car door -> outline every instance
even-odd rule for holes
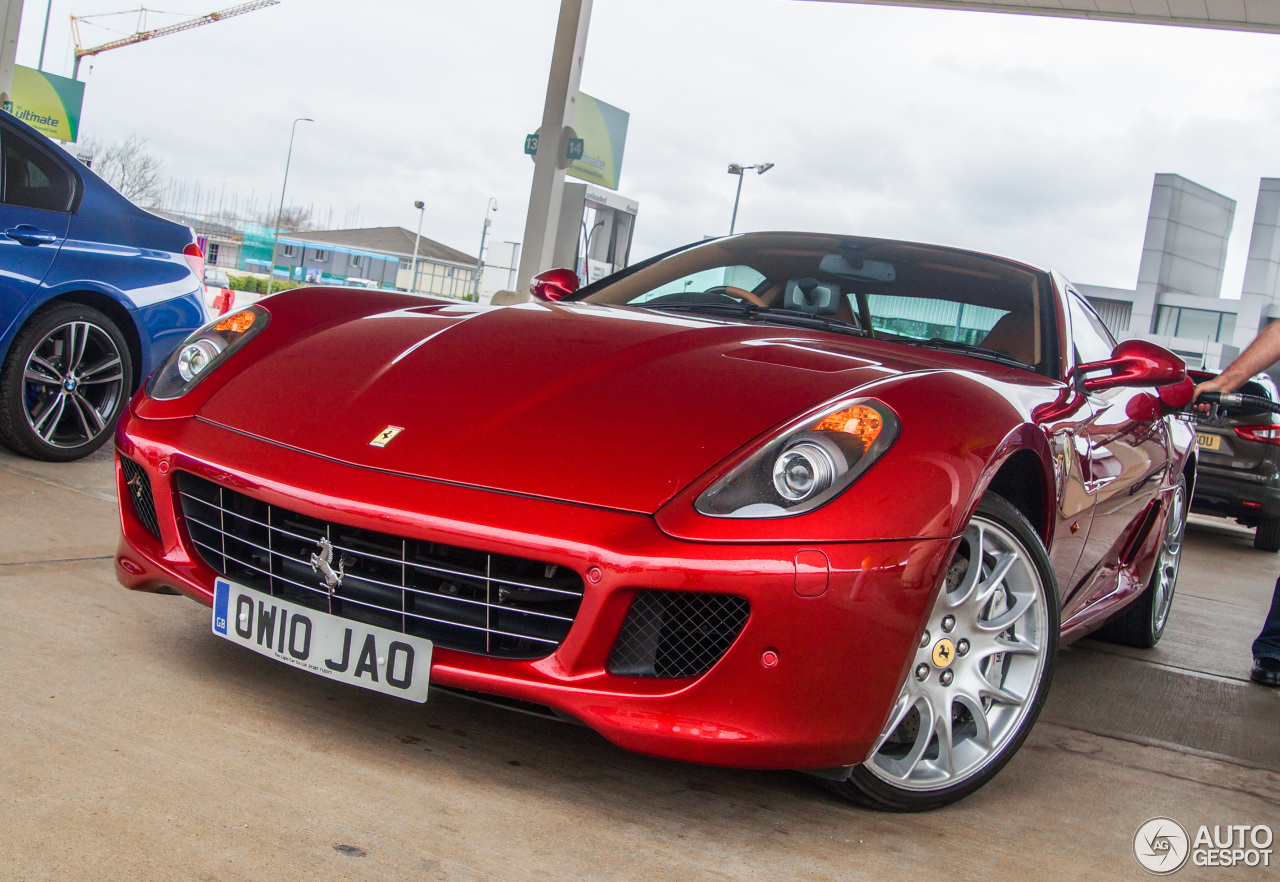
[[[1058,401],[1046,406],[1036,414],[1036,419],[1046,433],[1053,458],[1057,508],[1050,559],[1058,579],[1060,596],[1067,597],[1083,574],[1080,563],[1089,534],[1096,501],[1096,492],[1087,479],[1090,457],[1089,429],[1091,424],[1092,411],[1084,395],[1067,387]]]
[[[1120,556],[1149,505],[1156,499],[1169,465],[1170,438],[1159,407],[1151,406],[1152,389],[1115,388],[1086,394],[1092,414],[1087,430],[1088,457],[1084,465],[1084,481],[1094,500],[1094,510],[1078,569],[1085,577],[1072,596],[1065,597],[1063,623],[1087,606],[1121,599],[1142,587]],[[1116,344],[1098,316],[1081,296],[1067,289],[1077,364],[1108,360]]]
[[[0,335],[6,331],[37,290],[48,272],[66,237],[78,182],[63,160],[55,156],[51,147],[39,143],[0,114]]]

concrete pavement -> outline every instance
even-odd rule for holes
[[[1280,831],[1280,693],[1247,683],[1248,645],[1261,620],[1280,558],[1251,550],[1245,531],[1199,519],[1190,533],[1170,631],[1156,652],[1140,653],[1086,641],[1064,652],[1050,703],[1023,750],[989,786],[961,804],[928,815],[888,816],[848,806],[796,773],[721,770],[650,759],[616,749],[587,729],[480,705],[437,690],[424,708],[308,676],[213,637],[207,609],[181,597],[134,594],[116,585],[111,564],[116,528],[109,452],[67,467],[33,463],[0,454],[0,880],[335,879],[1145,879],[1130,850],[1134,831],[1148,817],[1169,815],[1193,831],[1200,824],[1267,824]],[[1280,879],[1280,869],[1185,867],[1175,878]]]

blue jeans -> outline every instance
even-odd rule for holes
[[[1278,579],[1269,610],[1261,632],[1252,645],[1252,653],[1255,658],[1266,657],[1280,659],[1280,579]]]

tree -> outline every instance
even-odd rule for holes
[[[282,231],[299,232],[313,229],[311,206],[305,207],[293,205],[284,206],[279,218],[279,226]],[[268,210],[262,214],[260,221],[267,226],[275,226],[277,218],[275,211]]]
[[[148,151],[146,140],[133,133],[123,141],[105,145],[96,139],[87,139],[81,147],[94,155],[93,170],[124,196],[139,205],[150,208],[159,206],[163,191],[161,176],[163,162]]]

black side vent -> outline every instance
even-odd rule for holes
[[[118,456],[126,480],[130,498],[136,515],[146,529],[157,538],[161,537],[149,478],[143,468],[135,462],[124,456]]]
[[[749,615],[749,602],[742,596],[711,593],[644,590],[636,595],[608,660],[607,669],[612,674],[626,676],[673,678],[699,676],[705,673],[725,654],[744,626]]]

